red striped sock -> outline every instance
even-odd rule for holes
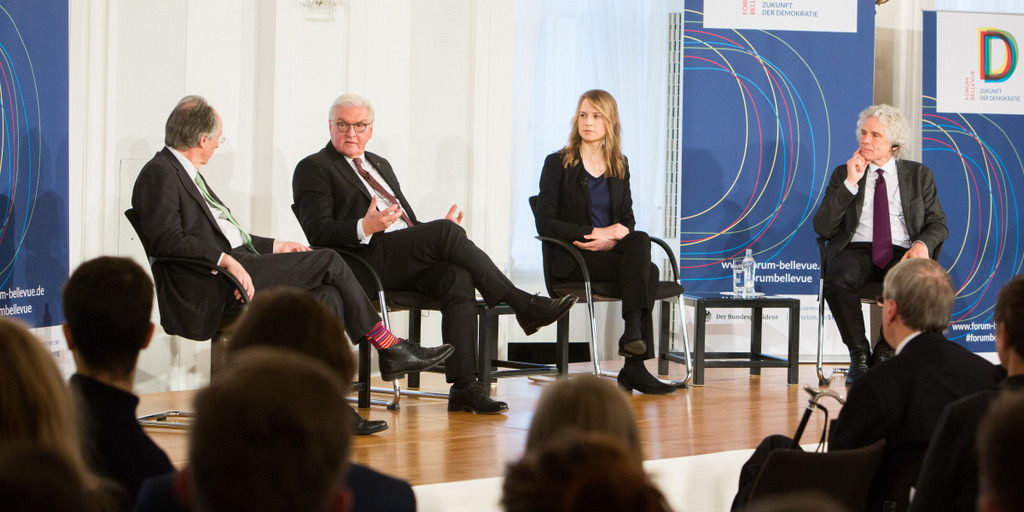
[[[378,322],[364,337],[377,349],[386,349],[400,342],[400,339],[395,336],[386,328],[384,326],[382,322]]]

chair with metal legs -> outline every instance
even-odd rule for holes
[[[586,301],[590,327],[590,354],[594,374],[614,377],[617,373],[602,370],[597,345],[597,323],[594,306],[595,302],[620,301],[622,296],[621,286],[616,282],[596,282],[591,279],[589,270],[578,248],[566,241],[544,236],[536,236],[542,243],[544,276],[549,295],[553,298],[574,294]],[[668,361],[686,364],[687,372],[683,379],[670,383],[685,388],[692,374],[691,353],[682,306],[681,296],[685,289],[679,284],[678,266],[671,248],[667,243],[657,237],[650,237],[652,241],[664,250],[672,268],[673,281],[660,281],[654,297],[661,303],[661,325],[659,339],[659,374],[664,375],[668,374]],[[583,276],[583,281],[558,281],[552,274],[550,264],[552,251],[565,251],[572,256]],[[675,304],[685,351],[681,353],[671,351],[671,303]],[[568,347],[569,318],[567,314],[557,321],[556,328],[557,344]],[[529,199],[531,210],[536,211],[537,195]]]
[[[395,311],[409,311],[410,319],[410,341],[416,343],[420,342],[419,316],[423,310],[440,310],[441,301],[430,299],[416,291],[385,291],[380,276],[366,260],[354,252],[339,248],[322,248],[336,251],[354,272],[369,299],[379,310],[382,322],[390,332],[391,328],[389,313]],[[402,389],[399,378],[393,381],[391,389],[370,387],[370,353],[368,341],[360,341],[359,357],[358,380],[364,387],[360,392],[356,401],[359,408],[367,408],[371,405],[382,405],[391,410],[399,410],[402,395],[448,399],[448,393],[430,392]],[[391,400],[379,400],[371,398],[371,393],[392,394]],[[419,378],[418,372],[410,374],[410,387],[418,387]],[[429,371],[443,371],[444,363]],[[298,219],[297,205],[292,204],[292,210]]]
[[[242,284],[226,269],[199,259],[192,258],[152,256],[150,243],[142,232],[138,213],[133,209],[128,209],[124,213],[143,248],[152,270],[162,266],[175,266],[189,269],[199,273],[215,275],[229,283],[241,295],[241,303],[236,307],[230,307],[225,310],[214,337],[210,340],[212,345],[211,368],[211,376],[216,368],[216,362],[222,343],[226,338],[225,334],[249,302],[249,298]],[[192,418],[192,412],[176,410],[169,410],[138,417],[140,425],[170,428],[187,428],[187,424],[179,421],[172,421],[171,418]],[[187,337],[163,325],[167,334]]]

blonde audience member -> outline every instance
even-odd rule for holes
[[[116,495],[111,483],[98,477],[86,464],[80,437],[75,424],[76,414],[69,389],[65,384],[51,355],[35,337],[20,323],[5,317],[0,317],[0,452],[28,447],[39,448],[57,454],[81,480],[94,504],[83,504],[83,508],[93,508],[97,510],[114,510],[125,505],[118,502],[123,496]],[[62,482],[52,482],[58,486]]]
[[[563,431],[572,429],[590,432],[602,432],[621,440],[638,466],[643,460],[639,434],[636,421],[626,396],[611,383],[594,375],[579,375],[569,379],[561,379],[546,389],[539,400],[530,426],[525,449],[531,450]]]

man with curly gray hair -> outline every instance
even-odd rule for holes
[[[932,170],[920,163],[902,159],[908,148],[910,130],[900,111],[889,105],[870,106],[860,113],[857,126],[859,146],[848,161],[834,170],[826,189],[824,198],[813,220],[815,231],[827,240],[826,255],[828,266],[823,292],[851,358],[846,384],[850,385],[876,364],[891,356],[892,349],[881,334],[872,357],[872,347],[867,338],[858,292],[867,282],[880,282],[891,267],[907,258],[929,258],[948,235],[944,213],[938,199]]]

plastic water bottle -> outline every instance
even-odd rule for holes
[[[754,287],[756,268],[756,263],[752,255],[752,249],[748,248],[742,261],[743,279],[743,295],[749,297],[754,296],[755,291]]]

